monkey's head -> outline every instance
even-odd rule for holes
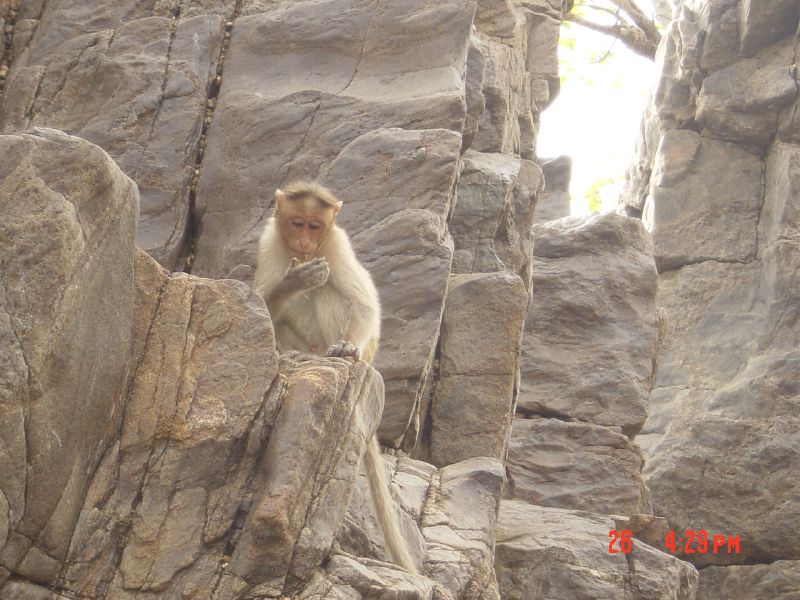
[[[335,223],[336,216],[343,203],[336,199],[331,192],[322,186],[305,182],[296,182],[275,191],[275,219],[284,242],[293,257],[305,262],[316,255]]]

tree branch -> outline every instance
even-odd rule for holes
[[[608,35],[615,37],[621,41],[634,52],[651,60],[654,60],[657,45],[660,40],[660,34],[655,41],[648,39],[644,31],[638,27],[629,25],[620,20],[615,25],[606,25],[597,23],[579,15],[572,13],[565,15],[565,20],[571,21],[589,29]]]
[[[657,46],[660,41],[661,37],[656,25],[655,21],[650,19],[644,11],[632,0],[609,0],[628,16],[635,25],[644,33],[645,37],[653,42]]]

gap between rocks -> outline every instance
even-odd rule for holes
[[[208,132],[212,121],[222,83],[225,60],[232,36],[233,28],[236,20],[241,14],[243,0],[236,0],[233,11],[225,23],[223,38],[216,64],[216,75],[208,84],[206,107],[202,123],[200,136],[195,155],[192,178],[189,186],[188,209],[188,218],[182,246],[179,256],[178,264],[182,266],[183,273],[191,273],[195,255],[199,224],[196,212],[196,199],[208,136]],[[182,268],[178,266],[176,270]]]
[[[2,15],[3,23],[2,39],[3,47],[2,59],[0,61],[0,95],[2,95],[10,64],[17,13],[20,4],[20,0],[12,0],[6,15]]]

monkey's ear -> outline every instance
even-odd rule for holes
[[[277,206],[285,199],[285,195],[284,194],[280,189],[276,189],[274,196],[274,201],[276,206]]]
[[[334,210],[334,214],[339,214],[337,213],[341,210],[343,203],[343,202],[339,200],[337,200],[332,206]]]

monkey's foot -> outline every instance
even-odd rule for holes
[[[360,351],[355,345],[347,341],[343,340],[336,344],[331,346],[327,351],[326,356],[331,357],[340,357],[344,358],[351,357],[357,360],[360,358]]]

